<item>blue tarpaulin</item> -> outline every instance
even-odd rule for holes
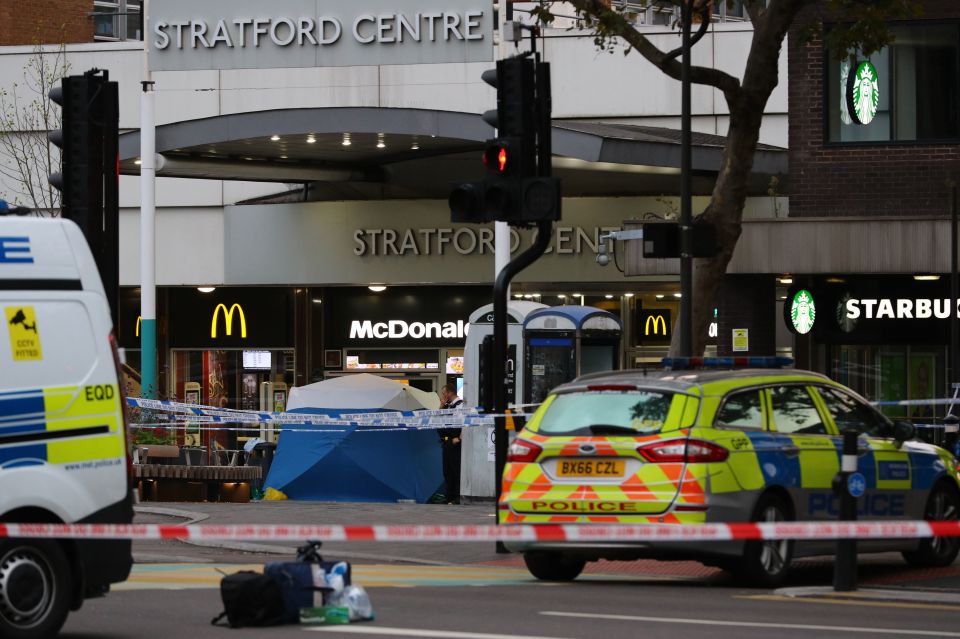
[[[297,430],[308,432],[285,432],[281,434],[275,458],[264,485],[283,492],[289,499],[331,501],[393,502],[399,499],[411,499],[423,504],[440,488],[443,481],[441,454],[437,431],[409,429],[387,430],[362,426],[298,426]],[[383,409],[341,409],[299,408],[288,412],[333,415],[348,413],[383,412]]]

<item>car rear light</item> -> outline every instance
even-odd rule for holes
[[[637,452],[650,462],[698,463],[719,462],[725,461],[729,455],[729,450],[714,443],[694,439],[680,440],[665,440],[638,447]]]
[[[587,391],[634,391],[638,389],[635,385],[619,384],[602,384],[598,385],[587,385]]]
[[[126,463],[128,478],[128,485],[132,487],[134,484],[134,471],[132,462],[131,443],[129,432],[128,411],[125,378],[120,359],[115,336],[112,330],[109,335],[109,340],[117,377],[119,394],[119,398],[121,405],[121,417],[125,444],[124,448],[126,459]]]
[[[516,439],[509,447],[506,462],[534,462],[542,451],[541,447],[531,442],[520,439]]]

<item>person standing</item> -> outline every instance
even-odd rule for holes
[[[439,430],[442,452],[442,460],[446,502],[448,504],[460,503],[461,442],[461,428],[444,428]],[[463,400],[457,396],[455,384],[445,384],[440,390],[441,408],[457,408],[463,404]]]

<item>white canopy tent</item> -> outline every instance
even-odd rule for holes
[[[384,377],[365,373],[357,373],[334,378],[292,389],[287,404],[287,410],[307,408],[340,409],[364,409],[379,408],[406,411],[428,409],[438,409],[440,405],[439,397],[435,394],[418,389]]]

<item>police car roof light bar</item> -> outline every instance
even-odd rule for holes
[[[759,368],[780,368],[793,366],[795,362],[792,358],[776,356],[753,356],[751,357],[686,357],[664,358],[660,361],[664,367],[672,369],[709,368],[734,368],[738,367]]]

